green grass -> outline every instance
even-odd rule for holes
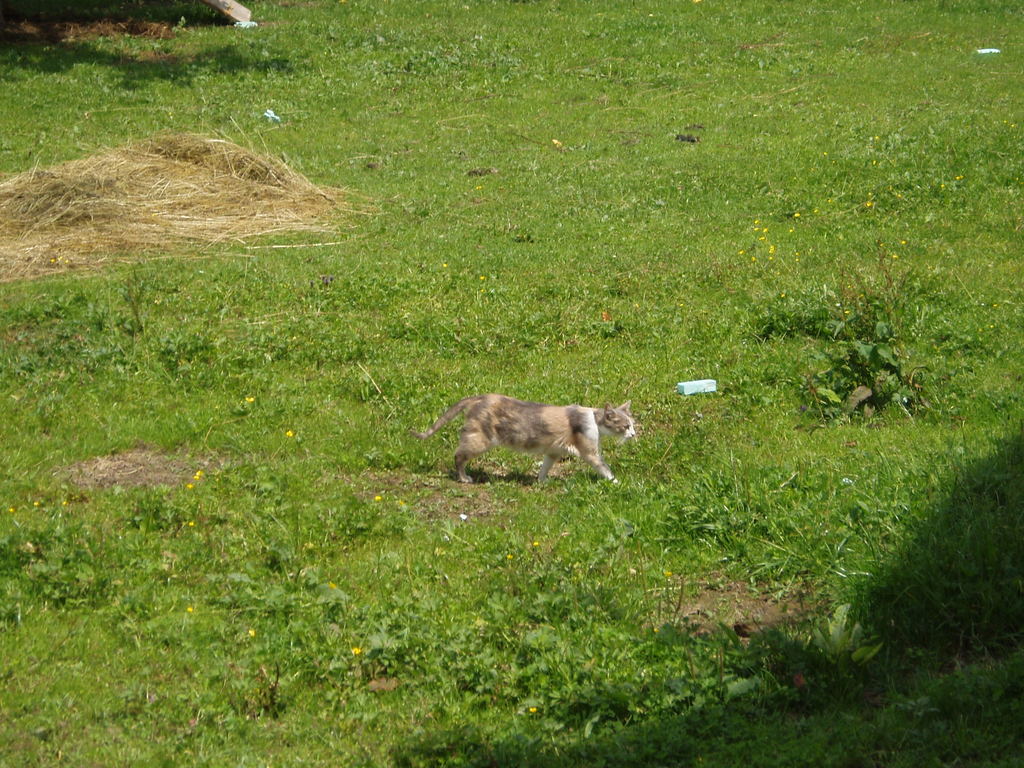
[[[348,2],[253,2],[259,29],[225,27],[200,3],[126,4],[122,12],[179,25],[173,40],[115,38],[0,48],[0,173],[53,164],[165,130],[219,135],[282,158],[317,183],[348,187],[374,201],[379,213],[319,238],[306,234],[174,251],[169,257],[0,287],[0,765],[601,765],[1013,766],[1024,760],[1021,633],[1024,580],[1021,226],[1024,118],[1020,8],[1009,0],[802,4],[793,2]],[[580,463],[565,463],[546,486],[532,485],[533,461],[498,451],[477,463],[488,482],[465,489],[449,479],[455,429],[422,443],[410,438],[462,395],[492,391],[549,402],[633,402],[642,435],[605,453],[622,485],[605,485]],[[804,622],[740,640],[729,628],[694,634],[678,614],[709,582],[811,606]],[[81,488],[67,468],[143,444],[195,467],[171,488]],[[716,377],[718,394],[680,398],[676,381]],[[873,415],[843,407],[856,385],[874,386]],[[845,604],[851,613],[829,642],[812,637]],[[58,13],[61,3],[10,0],[13,11]],[[117,15],[117,3],[97,3],[82,15]]]

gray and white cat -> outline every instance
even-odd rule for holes
[[[589,463],[605,479],[618,482],[600,454],[600,436],[616,436],[622,441],[635,437],[636,429],[628,401],[618,407],[591,408],[574,405],[557,406],[519,400],[499,394],[487,394],[464,398],[450,408],[425,432],[412,434],[422,439],[430,437],[460,413],[465,411],[465,418],[455,456],[455,469],[459,482],[473,482],[465,470],[469,461],[497,445],[544,456],[538,476],[538,482],[543,482],[555,460],[568,456],[579,456]]]

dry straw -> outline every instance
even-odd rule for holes
[[[344,190],[319,187],[277,160],[261,156],[228,141],[187,134],[166,134],[47,169],[34,169],[0,181],[0,281],[32,277],[69,268],[94,266],[109,260],[166,251],[171,244],[184,242],[212,244],[281,232],[330,230],[327,221],[342,213],[368,213],[367,207],[353,204]]]

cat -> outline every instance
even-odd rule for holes
[[[465,468],[469,461],[496,446],[503,446],[527,453],[543,455],[537,482],[544,482],[551,467],[557,459],[568,456],[579,456],[589,463],[605,479],[619,483],[601,456],[599,441],[602,435],[618,436],[621,441],[635,437],[636,429],[628,401],[618,407],[591,408],[574,405],[557,406],[519,400],[499,394],[487,394],[464,398],[450,408],[425,432],[412,432],[417,438],[427,439],[462,412],[466,414],[455,456],[455,470],[458,481],[468,483],[473,482]]]

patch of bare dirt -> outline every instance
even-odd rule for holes
[[[395,472],[368,472],[362,474],[355,483],[359,489],[358,494],[369,500],[380,496],[385,499],[402,501],[430,519],[457,519],[464,520],[491,516],[500,510],[500,505],[496,502],[484,482],[468,485],[459,483],[444,477],[434,477]]]
[[[723,626],[730,627],[739,637],[747,637],[768,629],[793,625],[809,614],[814,606],[811,596],[801,591],[780,597],[760,592],[747,583],[725,579],[712,574],[709,578],[691,585],[680,584],[679,598],[674,608],[674,620],[696,634],[706,634]]]
[[[31,43],[54,44],[72,43],[100,38],[122,37],[127,36],[154,39],[169,39],[175,36],[174,26],[166,22],[151,21],[137,19],[53,20],[9,19],[6,24],[0,26],[0,41],[8,43]]]
[[[135,61],[153,64],[176,65],[182,61],[179,56],[160,51],[141,51],[135,54]]]
[[[82,488],[139,487],[172,486],[181,485],[192,480],[199,469],[205,471],[213,465],[210,459],[191,459],[184,456],[166,453],[148,446],[142,445],[123,453],[96,457],[69,466],[62,471],[73,484]]]

